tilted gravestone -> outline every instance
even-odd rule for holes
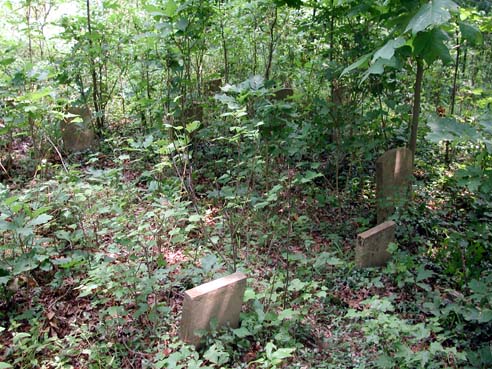
[[[275,91],[274,94],[273,99],[278,101],[287,99],[289,97],[293,96],[294,92],[295,91],[291,88],[285,88]]]
[[[387,249],[389,244],[390,243],[395,241],[395,230],[396,226],[393,221],[387,221],[362,233],[357,236],[356,256],[355,260],[358,267],[373,267],[384,266],[390,260],[391,256]]]
[[[410,194],[411,183],[412,179],[412,170],[413,166],[412,159],[412,152],[407,148],[397,148],[385,152],[376,162],[376,190],[377,212],[377,224],[382,223],[393,213],[396,205],[407,200]]]
[[[211,80],[205,82],[204,85],[205,94],[210,95],[215,94],[213,93],[220,92],[221,90],[222,82],[222,78],[219,78]]]
[[[92,114],[89,108],[85,107],[69,107],[66,112],[73,116],[66,117],[62,122],[61,127],[62,138],[65,150],[72,153],[86,150],[94,147],[96,143],[96,139],[94,131],[91,126],[92,118]],[[83,121],[76,121],[76,117],[80,119]]]
[[[196,334],[197,330],[209,330],[211,321],[215,318],[219,327],[229,325],[234,328],[238,327],[239,323],[239,318],[246,286],[246,281],[247,277],[241,271],[227,276],[201,285],[185,292],[180,330],[180,336],[183,341],[198,346],[200,343],[200,337]]]

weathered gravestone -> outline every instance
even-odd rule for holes
[[[273,99],[278,101],[287,99],[289,97],[293,96],[294,92],[295,91],[291,88],[285,88],[274,91]]]
[[[68,152],[80,152],[91,148],[95,146],[96,140],[95,134],[91,126],[92,118],[92,114],[89,108],[85,107],[71,107],[66,110],[71,116],[66,117],[62,122],[61,126],[61,130],[64,147]],[[83,121],[75,121],[77,118],[81,119]]]
[[[355,261],[357,266],[362,268],[384,266],[392,256],[387,250],[389,243],[394,242],[395,238],[395,230],[396,226],[393,221],[387,221],[362,233],[357,236],[356,257]]]
[[[200,102],[196,101],[193,101],[189,106],[185,107],[185,108],[182,113],[182,119],[184,124],[189,123],[194,121],[198,121],[202,122],[203,120],[204,111],[203,106]]]
[[[222,78],[219,78],[211,80],[205,82],[204,85],[205,94],[210,95],[215,94],[213,93],[220,92],[221,90],[222,82]]]
[[[201,285],[185,292],[183,306],[180,334],[182,340],[193,345],[198,346],[200,342],[200,338],[196,333],[197,330],[209,330],[211,321],[215,318],[219,327],[229,324],[233,329],[239,326],[239,318],[246,286],[246,275],[239,272],[233,274]]]
[[[413,166],[412,159],[412,152],[407,148],[397,148],[385,152],[376,162],[376,190],[377,212],[377,224],[381,223],[387,219],[394,211],[396,205],[403,202],[409,197],[412,178],[412,170]]]

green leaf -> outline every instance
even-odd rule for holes
[[[341,77],[350,72],[363,66],[367,66],[368,63],[371,56],[371,53],[365,55],[360,58],[355,62],[350,65],[343,70],[340,76]]]
[[[289,308],[281,311],[278,316],[278,320],[291,319],[292,319],[296,318],[299,314],[298,312],[293,310]]]
[[[247,328],[243,327],[240,328],[232,330],[235,335],[240,338],[244,338],[248,336],[251,336],[252,334]]]
[[[47,214],[42,214],[31,220],[26,224],[31,227],[32,227],[44,224],[48,222],[53,218],[51,215]]]
[[[79,295],[79,297],[85,297],[91,295],[93,290],[94,290],[100,287],[98,284],[93,283],[80,287],[81,292],[82,291]]]
[[[390,59],[394,56],[395,50],[395,49],[399,48],[405,44],[407,42],[401,37],[396,38],[398,39],[394,39],[389,41],[373,55],[372,62],[374,63],[376,60],[380,58],[385,59]]]
[[[4,362],[0,362],[0,369],[5,369],[12,368],[14,367],[10,364]]]
[[[484,283],[484,282],[474,279],[469,282],[469,286],[472,291],[476,294],[480,295],[484,295],[488,293],[488,289],[487,284]]]
[[[7,65],[12,64],[16,59],[12,57],[8,57],[10,58],[7,58],[0,60],[0,65],[5,65],[3,66]]]
[[[209,254],[207,255],[201,259],[200,258],[200,263],[203,270],[208,273],[209,272],[218,264],[218,260],[216,256],[212,254]]]
[[[492,310],[490,309],[483,309],[480,313],[478,321],[480,323],[489,323],[491,320],[492,322]]]
[[[22,97],[22,100],[35,100],[33,101],[39,100],[44,97],[50,95],[53,91],[53,90],[49,88],[45,88],[31,93],[29,93]]]
[[[419,282],[426,279],[430,277],[435,273],[429,270],[426,270],[424,265],[421,265],[418,270],[418,273],[416,278],[416,282]]]
[[[188,219],[188,221],[192,223],[199,222],[201,220],[201,216],[197,214],[195,214],[191,215]]]
[[[31,270],[35,269],[38,265],[38,263],[33,259],[31,255],[27,254],[25,254],[16,260],[13,268],[12,273],[14,275],[18,275]]]
[[[244,296],[243,301],[246,302],[255,298],[256,296],[256,295],[255,291],[251,288],[247,288],[244,294]]]
[[[194,121],[188,124],[187,124],[185,128],[188,133],[192,133],[193,132],[199,128],[201,124],[200,121]]]
[[[452,141],[460,139],[462,140],[471,139],[479,139],[480,136],[476,129],[466,124],[460,123],[455,118],[445,117],[439,117],[433,114],[429,116],[427,123],[431,131],[425,136],[429,141],[437,143],[444,140]]]
[[[303,282],[296,278],[297,279],[292,280],[288,288],[289,291],[293,291],[297,292],[303,290],[306,285],[307,284]]]
[[[143,7],[145,11],[149,13],[151,16],[156,17],[160,17],[166,14],[165,13],[165,12],[161,10],[162,9],[154,5],[148,4]]]
[[[276,347],[270,340],[265,347],[265,352],[268,359],[273,361],[273,364],[279,364],[281,360],[291,357],[293,352],[297,349],[293,348],[280,348],[276,350],[275,351]]]
[[[365,81],[369,76],[369,75],[374,74],[380,75],[384,73],[384,68],[387,66],[392,67],[396,67],[397,65],[397,61],[395,57],[390,58],[392,59],[386,59],[380,58],[376,60],[364,74],[362,79],[361,82]]]
[[[483,43],[483,36],[479,29],[475,27],[475,26],[468,23],[463,22],[459,22],[459,26],[461,34],[464,40],[465,40],[470,44],[473,46],[478,45]]]
[[[225,351],[224,351],[223,347],[219,347],[222,345],[214,344],[204,353],[203,357],[210,362],[220,366],[228,362],[229,358],[229,354]]]
[[[430,2],[422,6],[415,16],[410,21],[405,30],[406,32],[411,30],[413,35],[415,35],[419,32],[426,30],[428,28],[434,28],[448,22],[451,17],[450,12],[458,10],[458,5],[450,0],[431,0]]]
[[[418,57],[422,57],[429,66],[436,60],[439,59],[443,61],[443,63],[451,63],[452,61],[448,48],[444,42],[449,38],[446,33],[439,29],[433,29],[432,31],[419,33],[415,38],[413,42],[414,48],[414,54]]]
[[[323,174],[312,171],[307,171],[302,178],[298,179],[298,183],[299,182],[303,184],[311,182],[313,179],[324,176],[323,175]]]
[[[32,336],[29,333],[21,332],[19,333],[14,334],[13,341],[14,346],[15,344],[19,343],[19,341],[25,338],[28,338]]]
[[[174,0],[168,0],[165,6],[165,9],[164,14],[169,17],[173,17],[176,13],[178,7]]]
[[[181,17],[176,24],[176,28],[181,31],[184,32],[185,32],[189,24],[189,21],[185,18]]]

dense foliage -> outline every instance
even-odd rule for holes
[[[492,74],[492,5],[491,1],[411,0],[136,0],[4,0],[1,5],[0,81],[0,368],[492,368]],[[413,198],[396,209],[397,242],[390,245],[392,260],[385,268],[356,269],[354,262],[355,237],[376,224],[375,161],[387,149],[408,146],[414,154]],[[184,290],[239,269],[249,276],[239,329],[213,327],[200,349],[185,344],[177,337]],[[69,148],[66,124],[82,128],[71,136],[94,132],[94,140],[85,152]],[[74,109],[91,108],[90,126]]]

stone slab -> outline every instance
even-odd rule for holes
[[[202,122],[203,121],[204,111],[203,106],[200,102],[196,101],[193,101],[191,105],[187,106],[184,110],[182,114],[182,118],[185,124],[186,123],[190,123],[194,121],[198,121]]]
[[[376,162],[376,191],[377,213],[377,223],[379,224],[385,221],[394,211],[396,205],[404,202],[409,198],[412,180],[412,171],[413,167],[412,156],[412,152],[407,148],[397,148],[385,152]]]
[[[387,250],[389,243],[394,242],[395,240],[395,234],[396,224],[392,221],[387,221],[362,233],[357,236],[356,257],[356,265],[361,268],[385,266],[392,256]]]
[[[287,99],[289,97],[294,95],[294,90],[291,88],[282,88],[284,89],[280,89],[274,92],[273,99],[278,101]]]
[[[210,95],[221,91],[222,82],[222,78],[218,78],[216,79],[210,80],[205,82],[204,85],[205,94]]]
[[[67,109],[67,113],[74,115],[73,117],[66,117],[63,121],[61,127],[62,138],[65,150],[72,153],[87,150],[94,147],[96,143],[96,139],[94,131],[91,126],[92,122],[92,113],[88,107],[82,106],[84,107],[71,107]],[[81,118],[83,122],[74,122],[76,116]]]
[[[180,334],[181,339],[186,342],[198,346],[201,338],[194,333],[198,330],[209,330],[212,319],[217,318],[218,327],[228,325],[236,329],[239,324],[239,318],[246,286],[246,275],[240,272],[238,272],[228,276],[203,284],[185,292],[184,297]]]

